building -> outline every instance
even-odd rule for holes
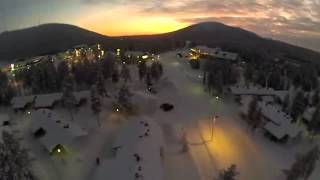
[[[38,139],[51,155],[58,155],[61,153],[68,153],[69,149],[78,137],[79,138],[87,135],[88,133],[75,124],[71,122],[65,121],[63,117],[56,113],[48,109],[40,109],[32,112],[32,131],[34,138]]]

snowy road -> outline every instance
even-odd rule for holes
[[[165,74],[173,84],[172,89],[166,89],[159,93],[160,99],[174,104],[175,108],[173,112],[169,113],[158,112],[154,114],[154,118],[163,123],[179,124],[186,128],[188,141],[197,143],[210,139],[212,128],[212,114],[219,115],[214,131],[213,141],[202,145],[194,146],[190,145],[190,153],[197,168],[201,180],[213,179],[217,174],[219,169],[228,168],[232,163],[237,164],[240,173],[239,180],[269,180],[284,179],[280,170],[290,166],[294,159],[294,155],[299,152],[299,148],[288,147],[287,145],[278,145],[270,142],[258,132],[254,134],[248,132],[246,126],[238,117],[238,107],[229,100],[217,100],[204,92],[201,84],[201,80],[197,81],[194,79],[199,76],[200,71],[194,71],[189,68],[188,63],[184,63],[182,59],[177,59],[174,53],[167,53],[162,55],[162,63],[164,64]]]

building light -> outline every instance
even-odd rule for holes
[[[31,113],[32,112],[28,111],[27,114],[30,115]]]
[[[58,148],[57,151],[59,154],[61,151],[61,149]]]
[[[117,107],[116,111],[119,112],[119,109]]]
[[[103,57],[104,55],[104,51],[102,49],[101,54]]]
[[[146,59],[150,56],[147,55],[145,55],[141,57],[143,58],[141,59]]]

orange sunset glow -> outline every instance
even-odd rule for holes
[[[199,22],[212,21],[217,21],[229,25],[240,27],[256,33],[264,37],[281,40],[298,45],[320,51],[320,34],[318,30],[320,29],[320,4],[318,0],[255,0],[251,1],[245,0],[232,0],[228,1],[208,0],[114,0],[72,0],[68,1],[56,0],[45,0],[40,2],[37,0],[32,0],[16,3],[17,0],[10,1],[4,0],[0,0],[0,15],[3,23],[0,27],[0,32],[8,30],[19,29],[45,23],[62,23],[71,24],[109,36],[141,35],[146,34],[155,34],[168,32],[177,30]]]

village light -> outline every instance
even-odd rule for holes
[[[143,58],[141,59],[146,59],[150,56],[147,55],[145,55],[141,57]]]
[[[59,149],[57,149],[57,152],[60,153],[62,151]]]
[[[28,111],[27,114],[30,115],[31,113],[32,112]]]
[[[219,100],[219,96],[214,97],[217,99],[215,100]]]
[[[11,64],[11,71],[12,71],[16,70],[14,68],[14,64]]]
[[[116,111],[119,112],[119,109],[117,107]]]

